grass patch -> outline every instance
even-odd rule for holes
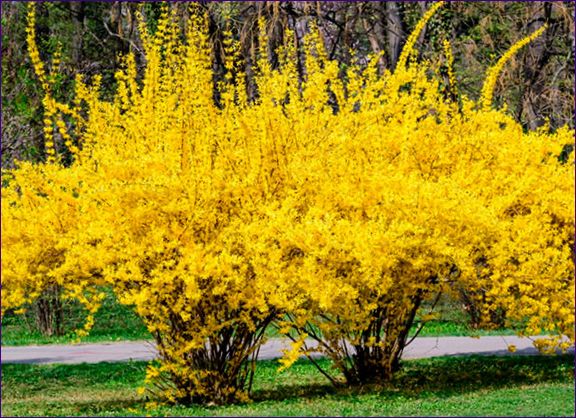
[[[80,341],[85,342],[96,342],[127,341],[151,339],[151,335],[144,324],[131,307],[119,304],[111,289],[104,289],[106,296],[102,306],[95,316],[95,323],[89,335]],[[12,313],[7,313],[2,320],[2,344],[7,346],[47,344],[61,344],[70,343],[76,340],[74,330],[82,327],[85,316],[85,310],[76,303],[68,302],[64,305],[65,313],[64,329],[68,332],[62,336],[43,336],[36,328],[33,315],[32,308],[25,315],[16,315]]]
[[[431,358],[405,361],[403,368],[392,382],[386,385],[343,389],[333,389],[307,360],[300,360],[289,370],[279,373],[277,361],[259,361],[251,403],[219,407],[194,407],[162,406],[147,411],[144,398],[135,393],[144,378],[146,362],[84,364],[80,365],[42,365],[8,364],[2,365],[2,411],[4,415],[17,416],[77,415],[102,416],[150,415],[157,416],[204,416],[208,415],[243,416],[253,415],[284,416],[402,416],[574,416],[574,357],[569,355],[553,356],[485,357],[481,356]],[[329,366],[329,361],[322,358],[323,366]]]
[[[506,328],[502,328],[480,329],[472,327],[469,315],[465,311],[461,302],[447,295],[443,295],[433,309],[430,301],[425,301],[416,316],[414,325],[410,334],[413,335],[419,326],[419,322],[422,315],[431,312],[435,312],[439,318],[427,322],[418,335],[424,337],[449,336],[477,336],[500,335],[515,335],[516,333],[512,327]]]
[[[450,320],[433,320],[426,323],[422,330],[418,335],[420,337],[464,336],[483,336],[516,335],[516,330],[507,328],[501,329],[473,329],[465,322]],[[416,327],[413,327],[410,333],[411,336],[415,334]]]

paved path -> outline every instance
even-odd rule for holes
[[[149,360],[156,356],[156,350],[152,342],[143,341],[139,342],[122,342],[91,344],[23,346],[17,347],[1,347],[1,363],[34,363],[38,364],[55,363],[92,363],[108,361]],[[530,339],[513,336],[488,336],[479,338],[463,337],[423,337],[415,339],[404,351],[403,359],[413,358],[477,354],[482,355],[535,355],[539,352],[534,348]],[[276,339],[269,340],[260,350],[259,359],[273,359],[281,356],[283,348],[287,347],[289,343],[286,339]],[[516,353],[511,353],[508,349],[508,345],[516,345]],[[574,354],[574,346],[569,351]]]

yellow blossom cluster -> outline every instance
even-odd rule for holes
[[[271,322],[296,341],[283,361],[287,368],[300,352],[311,353],[305,338],[316,339],[318,350],[331,358],[350,384],[389,378],[396,369],[419,306],[429,298],[466,289],[485,315],[486,323],[495,309],[505,309],[507,321],[522,322],[526,335],[543,331],[558,338],[538,344],[550,348],[574,339],[574,261],[574,162],[562,163],[557,157],[575,133],[567,128],[527,132],[505,112],[485,106],[492,93],[485,90],[480,104],[463,97],[460,104],[446,98],[427,64],[408,59],[418,34],[410,37],[396,71],[379,74],[376,56],[364,67],[356,65],[344,70],[327,58],[318,32],[313,27],[304,44],[305,80],[299,80],[294,45],[288,42],[279,50],[279,68],[271,69],[265,49],[260,49],[255,71],[256,99],[248,98],[238,45],[232,38],[225,43],[227,75],[214,87],[206,19],[194,6],[184,39],[166,8],[154,35],[141,28],[147,63],[140,78],[133,55],[124,57],[124,69],[116,74],[117,92],[112,102],[100,99],[98,77],[90,84],[77,77],[75,102],[67,107],[54,101],[47,90],[46,109],[54,118],[64,113],[78,117],[78,147],[67,147],[75,159],[71,165],[60,164],[57,155],[47,164],[22,163],[7,175],[2,194],[2,311],[32,301],[51,280],[94,310],[99,305],[98,285],[112,285],[121,303],[133,305],[156,339],[162,360],[159,366],[150,368],[146,380],[162,389],[169,400],[180,402],[227,402],[246,399],[253,375],[254,359]],[[218,105],[213,101],[215,87],[221,96]],[[35,52],[33,32],[29,37],[31,53]],[[422,21],[428,20],[439,5],[435,5]],[[259,45],[267,45],[264,30]]]
[[[496,64],[487,70],[486,77],[482,90],[480,102],[484,108],[489,108],[492,103],[493,95],[498,76],[501,72],[505,64],[522,48],[544,33],[547,28],[547,24],[545,24],[531,34],[525,37],[513,45],[496,63]]]

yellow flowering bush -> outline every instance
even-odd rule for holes
[[[100,254],[101,249],[96,245],[106,230],[104,226],[98,224],[97,213],[100,209],[96,202],[83,198],[86,185],[80,170],[63,170],[60,166],[53,164],[40,165],[21,162],[18,168],[5,175],[4,179],[9,185],[2,188],[2,315],[9,309],[19,308],[43,297],[44,293],[55,293],[64,299],[73,299],[86,307],[88,312],[84,330],[76,330],[80,337],[92,326],[93,317],[105,295],[98,289],[104,282],[101,273],[102,268],[108,261],[106,254]]]
[[[297,51],[289,41],[279,50],[279,68],[271,69],[265,46],[259,49],[254,78],[258,93],[255,100],[248,99],[239,46],[228,33],[224,78],[214,84],[206,22],[197,8],[191,16],[184,38],[166,8],[153,35],[140,25],[147,62],[140,75],[133,55],[124,56],[124,69],[116,75],[118,89],[112,102],[99,98],[99,78],[90,83],[77,78],[74,104],[55,103],[46,88],[46,146],[54,148],[45,164],[22,163],[8,174],[2,193],[2,260],[3,312],[32,300],[52,281],[94,311],[99,303],[98,285],[111,284],[121,303],[134,305],[158,344],[161,362],[149,368],[146,381],[172,401],[223,403],[246,399],[264,331],[273,322],[296,343],[283,361],[286,367],[301,353],[309,353],[305,338],[317,340],[317,350],[329,356],[349,384],[388,379],[396,369],[421,303],[442,293],[466,292],[482,310],[485,323],[496,309],[505,309],[507,321],[521,321],[526,335],[543,331],[556,337],[538,344],[549,350],[574,339],[573,261],[574,165],[557,160],[564,144],[572,142],[571,130],[525,132],[504,110],[490,109],[491,90],[487,87],[477,103],[465,97],[446,97],[428,62],[416,62],[413,47],[420,29],[442,3],[435,3],[409,39],[395,71],[379,73],[376,56],[366,65],[344,69],[326,57],[318,31],[312,28],[304,46],[307,67],[302,81],[295,63]],[[72,163],[66,163],[55,144],[53,131],[59,132]],[[75,119],[72,134],[62,122],[65,116]],[[499,70],[492,70],[485,84],[491,86]],[[268,44],[263,30],[258,45]],[[330,371],[321,371],[337,384]]]

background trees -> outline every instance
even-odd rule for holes
[[[420,36],[418,45],[423,59],[441,56],[443,38],[451,41],[455,58],[454,66],[461,91],[474,99],[479,95],[483,74],[510,45],[546,22],[550,25],[545,34],[513,58],[499,79],[496,91],[497,103],[506,105],[524,127],[534,129],[549,120],[552,128],[573,123],[574,7],[573,2],[450,2],[432,19]],[[365,63],[369,54],[385,51],[379,65],[380,70],[394,68],[402,45],[427,6],[425,2],[250,2],[215,3],[207,2],[201,5],[210,15],[210,41],[215,49],[212,58],[216,79],[223,77],[224,31],[230,31],[241,43],[241,55],[246,58],[244,70],[250,79],[253,70],[255,51],[259,46],[257,24],[259,16],[267,19],[268,57],[273,66],[277,65],[276,47],[281,44],[287,30],[293,31],[293,41],[298,47],[311,24],[316,24],[326,45],[329,58],[335,58],[345,66],[350,64],[353,57]],[[97,2],[45,2],[38,6],[38,30],[40,50],[50,56],[61,46],[62,58],[57,70],[56,94],[63,98],[67,93],[75,74],[91,76],[97,73],[102,75],[103,94],[111,95],[115,88],[114,73],[119,67],[118,53],[135,52],[138,65],[143,65],[144,57],[136,23],[136,12],[142,13],[149,28],[155,28],[160,14],[159,3]],[[25,46],[25,4],[18,2],[2,3],[3,42],[2,47],[2,142],[3,146],[2,167],[10,167],[15,158],[39,160],[46,157],[41,137],[42,123],[39,86],[32,72]],[[189,12],[187,3],[171,2],[170,7],[178,17],[179,25],[185,27]],[[304,76],[303,55],[299,54],[299,77]]]

